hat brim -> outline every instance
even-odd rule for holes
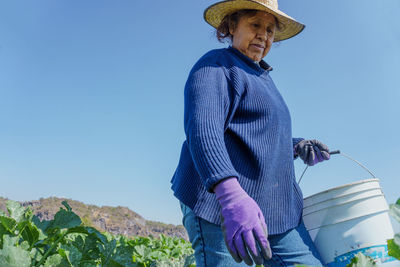
[[[305,27],[305,25],[297,21],[281,11],[280,10],[271,8],[259,2],[251,0],[229,0],[225,1],[219,2],[208,7],[204,12],[204,17],[205,21],[215,28],[218,28],[220,24],[226,15],[231,14],[239,10],[246,9],[252,9],[257,10],[264,11],[271,14],[275,16],[279,22],[280,30],[276,31],[275,35],[274,42],[276,42],[288,39],[300,33]]]

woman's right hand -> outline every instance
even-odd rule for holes
[[[215,186],[214,191],[221,206],[222,228],[226,245],[230,253],[236,262],[244,261],[248,265],[252,265],[253,261],[258,265],[263,265],[263,258],[270,259],[272,254],[268,240],[268,235],[267,228],[264,217],[258,205],[241,187],[236,177],[232,177],[222,181]],[[261,249],[261,252],[257,249],[256,241]],[[252,255],[250,256],[247,251]]]

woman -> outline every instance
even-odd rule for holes
[[[218,40],[228,39],[231,43],[230,48],[212,50],[204,55],[194,66],[185,85],[185,103],[184,124],[186,139],[183,144],[179,164],[171,181],[174,195],[180,200],[184,224],[195,252],[196,266],[244,266],[254,264],[269,266],[291,266],[301,264],[320,266],[319,256],[302,222],[302,193],[295,180],[293,160],[299,155],[309,166],[329,159],[329,149],[319,141],[292,137],[290,115],[287,107],[269,75],[272,69],[263,59],[269,51],[273,42],[290,38],[302,31],[304,26],[279,10],[276,0],[231,0],[217,3],[207,8],[204,14],[205,20],[217,29]]]

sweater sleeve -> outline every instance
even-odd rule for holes
[[[234,168],[230,159],[224,140],[224,131],[232,99],[237,97],[236,91],[229,86],[227,78],[222,67],[216,66],[203,66],[196,69],[191,72],[185,86],[184,103],[185,107],[184,116],[184,125],[187,143],[196,169],[200,176],[203,184],[208,192],[213,193],[212,188],[216,184],[222,179],[233,176],[238,177],[238,174]]]
[[[293,144],[293,151],[294,159],[297,159],[298,155],[295,150],[295,146],[301,141],[305,139],[303,138],[292,138]]]

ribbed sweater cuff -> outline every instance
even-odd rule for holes
[[[295,149],[297,144],[301,141],[305,139],[303,138],[292,138],[293,144],[293,151],[294,159],[297,159],[298,155]]]
[[[217,175],[213,177],[208,178],[205,183],[205,185],[207,192],[212,193],[214,193],[213,188],[214,190],[214,186],[222,180],[227,178],[234,177],[238,177],[238,175],[236,172],[228,171]]]

